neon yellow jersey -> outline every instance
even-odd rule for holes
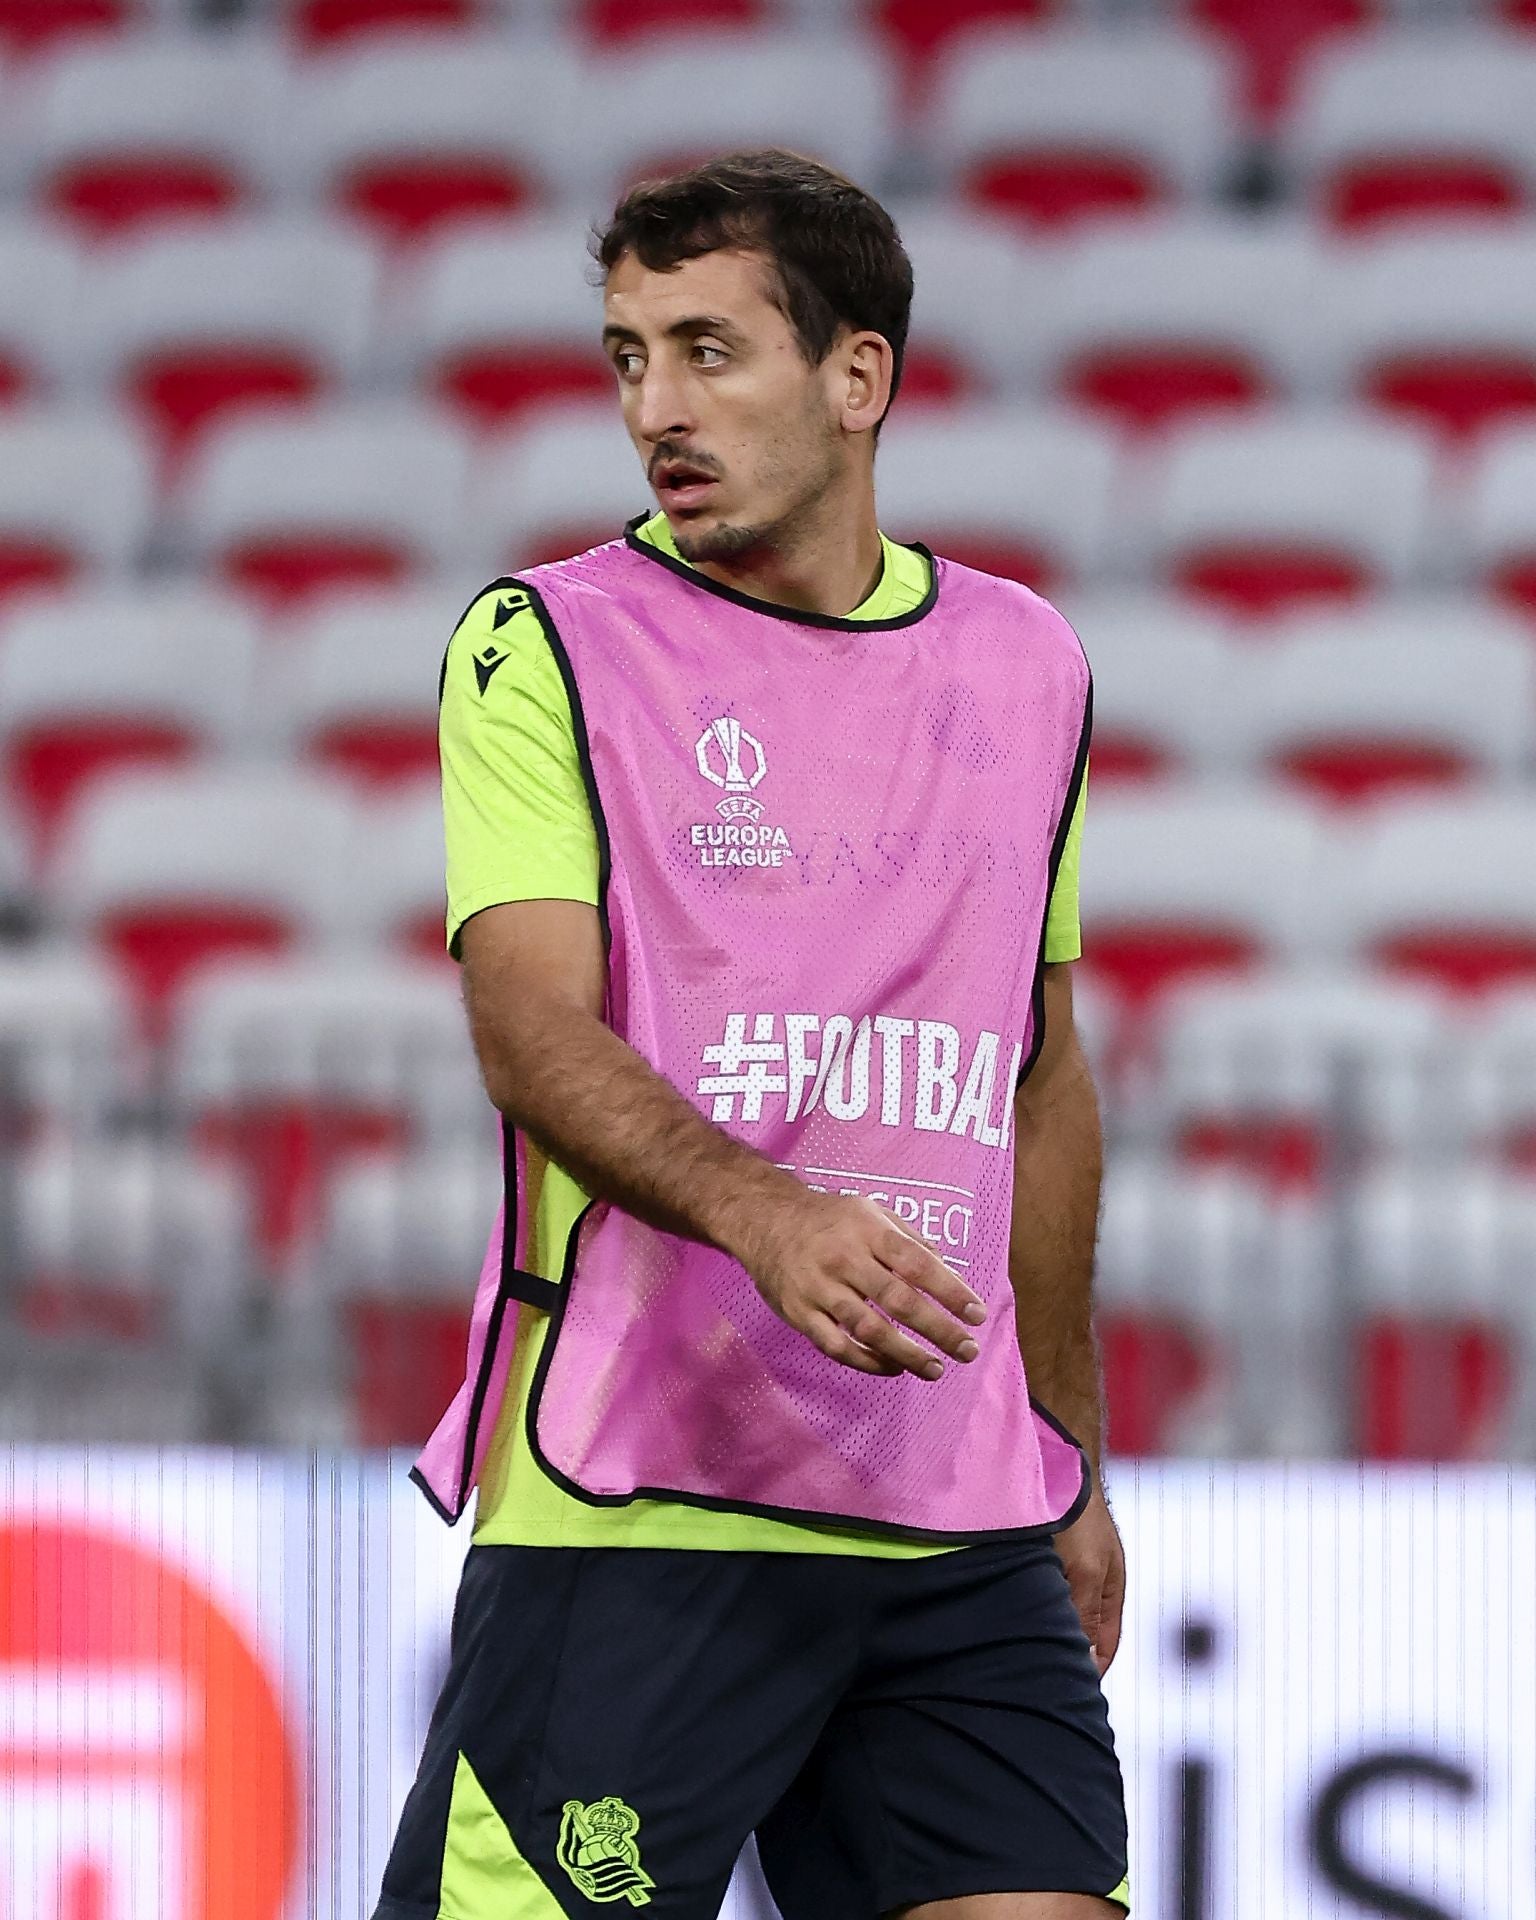
[[[450,952],[458,956],[458,933],[469,917],[491,905],[553,897],[598,905],[599,851],[564,682],[537,616],[526,606],[497,626],[500,595],[492,590],[477,600],[456,629],[445,658],[440,723]],[[473,1538],[476,1544],[623,1546],[836,1553],[908,1559],[951,1549],[645,1499],[620,1507],[591,1506],[559,1489],[535,1463],[526,1436],[527,1400],[549,1316],[524,1304],[503,1400],[479,1484]],[[528,1269],[557,1283],[562,1280],[569,1237],[590,1196],[557,1164],[544,1161],[530,1142],[527,1153]],[[873,620],[896,618],[920,604],[931,586],[925,556],[882,537],[884,563],[877,587],[850,618]],[[1079,958],[1078,876],[1083,803],[1081,793],[1061,860],[1047,918],[1045,960],[1052,963]],[[660,512],[638,530],[641,537],[678,559],[667,521]]]

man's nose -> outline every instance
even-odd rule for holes
[[[652,445],[660,439],[685,437],[695,425],[682,382],[667,368],[648,367],[641,382],[637,423],[642,438]]]

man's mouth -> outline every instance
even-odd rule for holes
[[[717,478],[701,467],[681,461],[666,461],[657,468],[653,477],[653,487],[665,507],[686,510],[703,504]]]

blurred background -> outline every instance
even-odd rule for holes
[[[0,0],[0,1432],[13,1439],[415,1444],[458,1383],[470,1294],[498,1186],[496,1130],[476,1080],[443,941],[433,702],[441,650],[461,608],[488,578],[601,540],[650,503],[600,356],[584,237],[628,181],[732,144],[791,143],[844,168],[894,206],[915,263],[918,293],[904,389],[879,457],[887,529],[1038,585],[1076,621],[1097,676],[1078,1000],[1102,1088],[1110,1150],[1100,1283],[1113,1445],[1123,1455],[1529,1458],[1536,1453],[1536,685],[1536,5],[1394,0],[735,0],[227,0]]]
[[[490,577],[607,538],[650,502],[598,352],[585,234],[630,180],[735,144],[793,144],[845,169],[894,208],[918,273],[905,388],[879,452],[886,529],[1040,586],[1079,626],[1097,681],[1076,997],[1104,1103],[1109,1155],[1098,1286],[1118,1502],[1136,1577],[1111,1699],[1133,1783],[1137,1913],[1172,1920],[1371,1911],[1503,1916],[1531,1856],[1535,1481],[1536,1136],[1536,7],[1527,0],[51,0],[0,0],[0,1701],[0,1885],[27,1920],[320,1920],[367,1910],[432,1700],[464,1538],[429,1517],[403,1472],[459,1383],[471,1293],[499,1189],[496,1128],[473,1069],[444,934],[434,706],[440,655],[459,612]],[[208,1740],[177,1779],[226,1809],[213,1853],[178,1853],[148,1773],[126,1792],[114,1738],[162,1764],[183,1690]],[[1487,1776],[1498,1825],[1465,1810]]]

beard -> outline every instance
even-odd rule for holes
[[[721,524],[706,530],[690,531],[673,525],[671,531],[677,551],[684,560],[694,565],[723,562],[737,558],[763,543],[768,537],[770,529],[743,525]]]

